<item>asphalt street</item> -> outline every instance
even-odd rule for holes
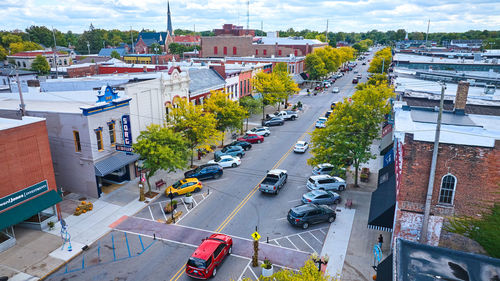
[[[177,223],[179,225],[210,232],[220,232],[250,240],[251,235],[256,229],[262,237],[261,243],[269,243],[278,247],[288,248],[307,253],[320,252],[329,224],[325,223],[311,226],[308,230],[292,227],[286,219],[287,212],[292,207],[300,204],[301,195],[306,192],[306,180],[311,174],[312,168],[307,163],[310,153],[299,154],[293,153],[293,145],[299,140],[309,141],[316,120],[330,108],[331,102],[340,100],[353,94],[355,85],[351,82],[355,75],[352,71],[336,81],[333,86],[340,88],[340,93],[332,94],[331,88],[317,95],[296,95],[289,102],[302,101],[304,109],[296,121],[288,121],[282,126],[271,127],[271,134],[262,144],[255,144],[242,159],[241,167],[224,169],[224,174],[220,179],[203,181],[203,190],[195,196],[196,203],[194,208],[185,208],[186,215]],[[185,263],[197,245],[193,243],[185,243],[162,239],[153,240],[151,233],[135,233],[131,230],[124,239],[124,231],[113,231],[91,246],[91,250],[76,258],[51,276],[46,280],[191,280],[183,273]],[[218,270],[216,280],[237,280],[242,277],[254,278],[260,274],[260,268],[256,269],[249,267],[249,255],[231,255]],[[278,195],[262,194],[258,189],[258,185],[264,177],[267,171],[274,168],[287,169],[289,177],[284,187]],[[135,217],[154,221],[165,218],[160,208],[168,199],[163,195],[139,213]],[[357,69],[363,76],[361,82],[366,81],[366,67],[358,63]]]

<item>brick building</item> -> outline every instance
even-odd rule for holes
[[[48,228],[47,221],[57,221],[59,216],[56,204],[62,200],[57,190],[47,129],[45,119],[25,116],[20,119],[0,118],[0,223],[0,252],[16,244],[13,228],[15,225],[42,230]]]
[[[197,35],[182,35],[178,36],[174,36],[174,43],[187,46],[199,46],[201,43],[201,36]]]
[[[498,183],[500,182],[500,116],[473,114],[465,114],[468,87],[468,83],[460,83],[457,92],[454,111],[443,111],[439,148],[434,182],[427,240],[430,245],[438,245],[442,235],[442,228],[448,216],[477,216],[494,202],[500,200]],[[422,226],[423,214],[431,163],[437,114],[433,108],[410,107],[404,102],[396,102],[395,107],[394,146],[395,154],[396,200],[393,239],[401,238],[415,241],[419,239]]]
[[[273,57],[275,58],[269,57],[232,57],[226,58],[226,64],[244,64],[259,63],[272,64],[272,68],[268,69],[264,69],[265,72],[272,72],[272,71],[277,63],[283,62],[287,64],[288,73],[292,75],[299,74],[304,72],[304,63],[305,57],[300,57],[291,56],[287,57]]]
[[[250,29],[245,29],[244,30],[242,26],[238,26],[231,24],[224,24],[222,28],[223,29],[214,29],[214,32],[215,36],[255,36],[255,31]]]

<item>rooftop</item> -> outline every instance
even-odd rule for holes
[[[219,89],[224,87],[226,81],[214,70],[206,68],[189,68],[189,75],[190,79],[189,88],[190,95],[196,96],[195,95],[204,93],[210,91]]]
[[[14,54],[8,57],[35,57],[38,55],[52,55],[55,53],[52,51],[36,50],[34,51],[29,51],[21,52]],[[57,52],[58,55],[68,55],[67,53],[61,52]]]
[[[447,64],[469,64],[488,65],[493,64],[490,62],[486,62],[483,60],[479,61],[475,61],[472,59],[468,59],[440,57],[425,56],[413,54],[401,53],[396,53],[393,59],[394,62],[401,61],[408,61],[412,63],[424,63]]]
[[[46,119],[44,118],[32,117],[28,116],[24,116],[23,115],[22,120],[18,119],[2,118],[0,116],[0,131],[13,128],[22,126],[38,122],[43,121]]]
[[[315,39],[304,39],[300,37],[289,37],[285,38],[277,37],[256,37],[254,38],[258,40],[256,44],[273,45],[277,44],[280,45],[314,45],[327,44],[325,43]]]
[[[294,56],[291,56],[287,57],[230,57],[226,58],[226,61],[243,61],[262,62],[292,62],[304,60],[306,58],[303,56],[296,57]]]
[[[483,115],[475,114],[461,115],[447,111],[443,111],[443,122],[441,126],[440,143],[487,147],[495,147],[495,140],[500,140],[500,116]],[[419,141],[430,142],[434,142],[437,116],[438,112],[433,109],[426,108],[408,107],[406,102],[395,101],[394,106],[395,113],[394,124],[394,136],[403,140],[406,133],[413,134],[413,139]]]

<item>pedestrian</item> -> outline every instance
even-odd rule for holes
[[[378,238],[378,244],[381,250],[383,242],[383,237],[381,233]]]

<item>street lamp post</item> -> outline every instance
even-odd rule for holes
[[[89,41],[87,41],[88,53],[89,56],[90,54],[90,45]]]
[[[174,211],[172,210],[174,210],[173,205],[173,197],[174,197],[172,193],[172,190],[170,190],[169,195],[170,201],[170,205],[172,209],[171,216],[172,222],[175,223]]]
[[[145,201],[144,186],[142,174],[143,169],[143,163],[141,162],[136,162],[135,164],[137,168],[139,175],[139,183],[138,185],[140,194],[139,201]]]

